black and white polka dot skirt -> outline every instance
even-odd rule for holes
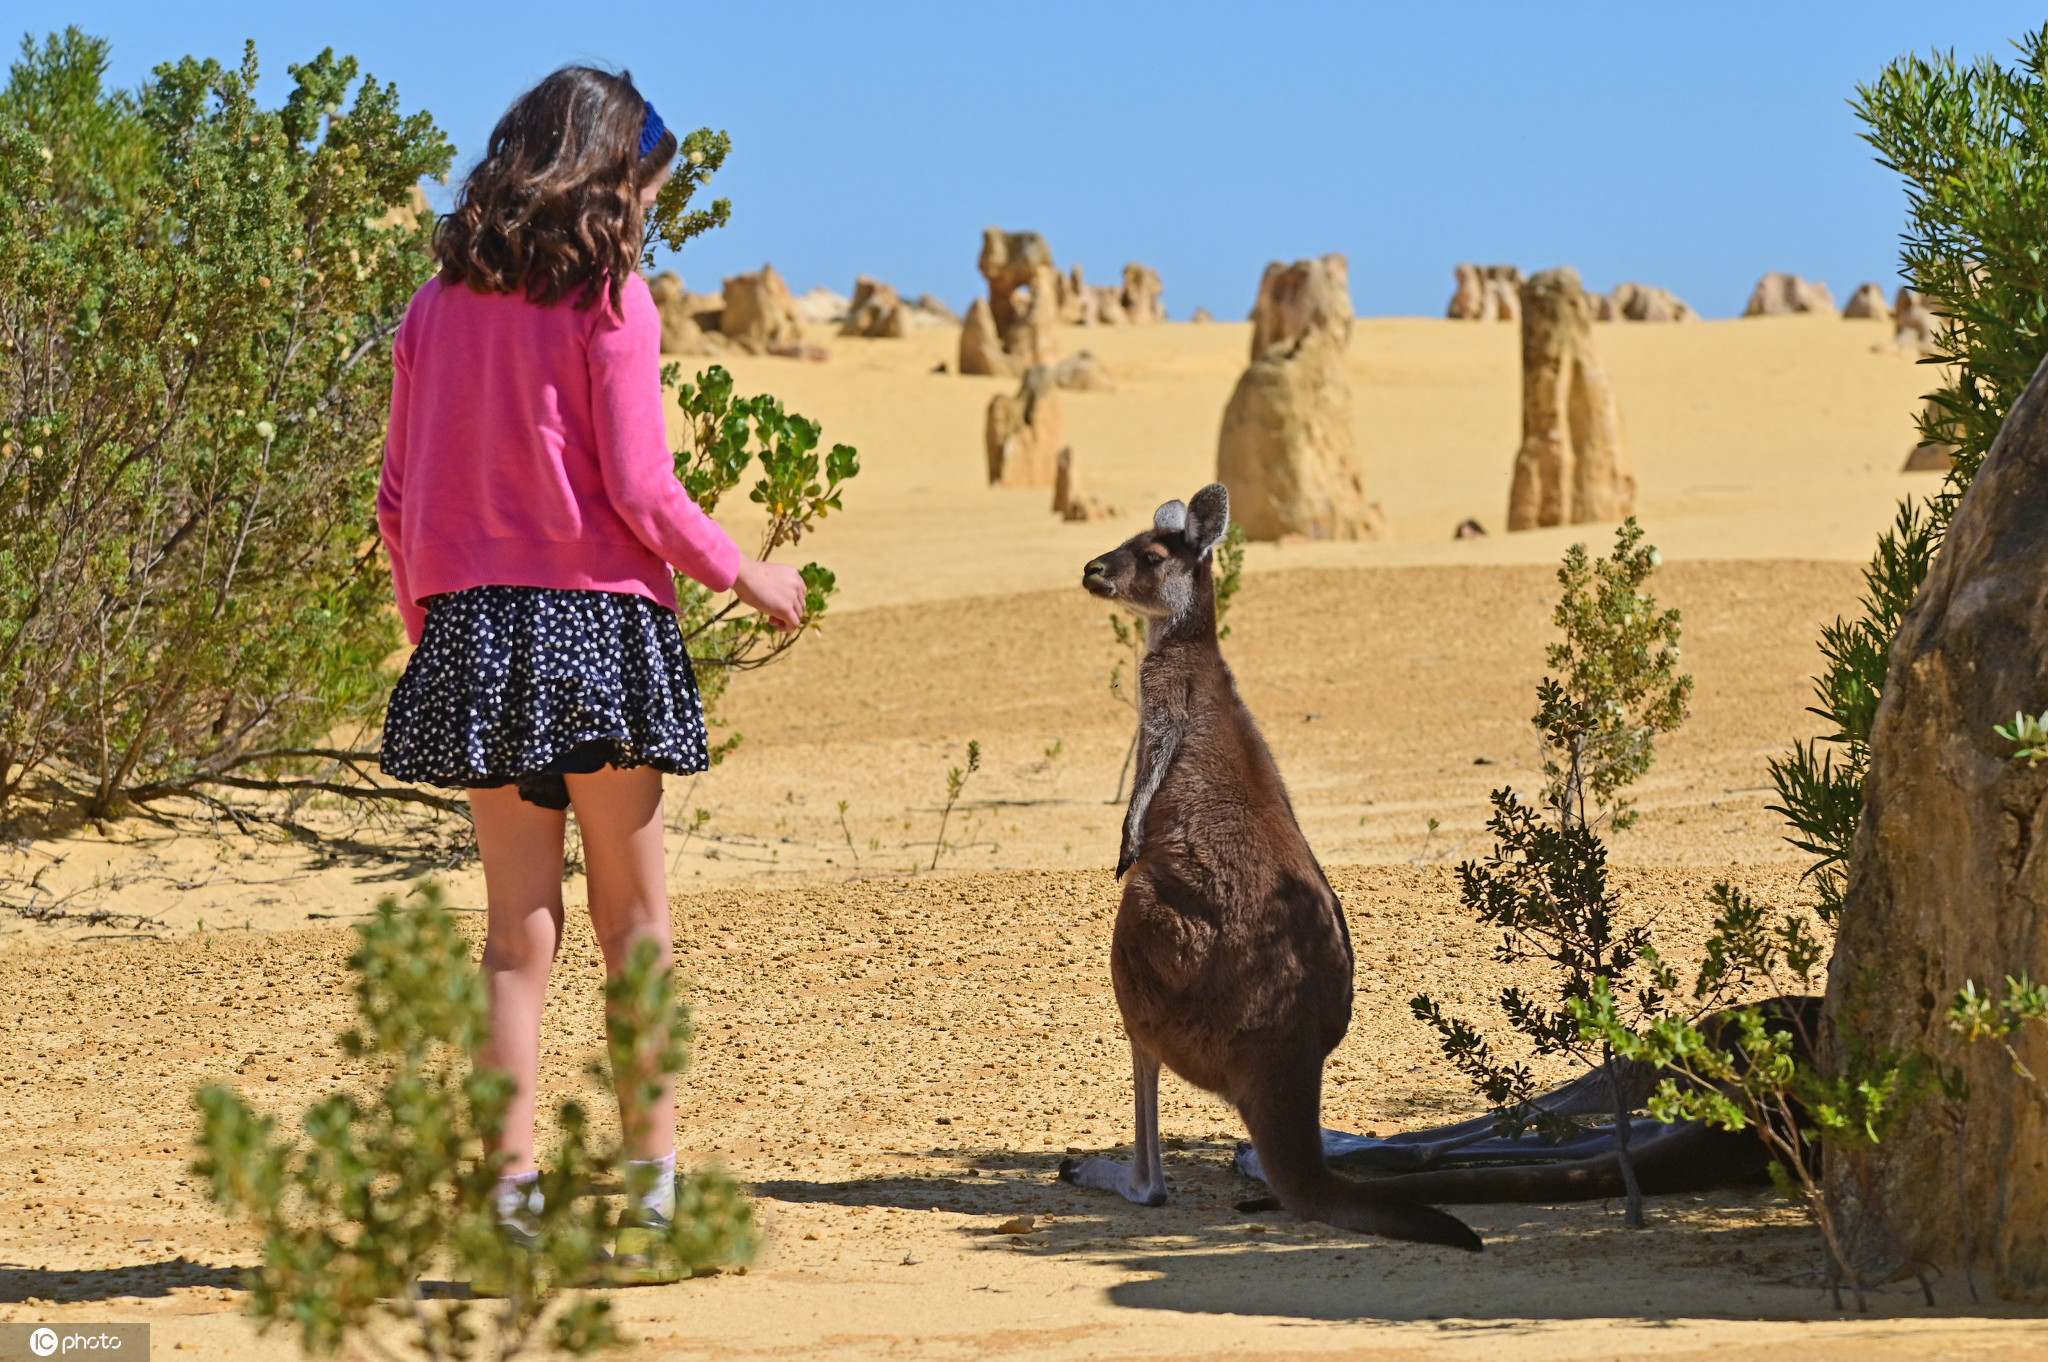
[[[710,763],[700,692],[674,612],[637,594],[508,586],[480,586],[431,599],[422,640],[390,698],[383,738],[381,769],[395,779],[455,788],[517,786],[528,801],[552,808],[567,807],[564,775],[648,765],[675,775],[704,771]]]

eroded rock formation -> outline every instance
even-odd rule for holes
[[[1697,320],[1697,314],[1682,300],[1669,290],[1625,281],[1607,295],[1589,295],[1595,321],[1674,322]]]
[[[1014,376],[1020,371],[1016,361],[1004,351],[1001,339],[996,330],[990,305],[986,298],[975,298],[962,325],[958,370],[963,374]]]
[[[1773,271],[1763,276],[1755,287],[1743,313],[1745,317],[1834,312],[1833,296],[1825,283],[1805,280],[1794,274]]]
[[[960,369],[962,373],[1018,374],[1035,365],[1058,362],[1057,328],[1061,303],[1061,281],[1044,238],[1036,232],[1008,233],[992,226],[986,230],[978,267],[989,285],[985,323],[971,308],[961,339]],[[988,342],[991,331],[996,342],[992,354]]]
[[[1157,272],[1144,265],[1133,262],[1124,267],[1120,301],[1126,322],[1133,325],[1161,324],[1167,320],[1163,302],[1163,284]]]
[[[1115,390],[1116,385],[1107,369],[1092,351],[1083,349],[1060,361],[1054,370],[1056,386],[1070,390],[1109,392]]]
[[[1005,334],[1022,319],[1029,307],[1029,297],[1020,297],[1020,291],[1028,290],[1038,283],[1039,270],[1054,270],[1052,253],[1044,237],[1036,232],[1008,233],[991,226],[986,230],[977,268],[987,281],[993,319],[999,335]]]
[[[2009,974],[2048,978],[2048,766],[2012,758],[2013,747],[1992,726],[2048,709],[2048,616],[2041,607],[2048,552],[2048,371],[2038,369],[1962,499],[1931,569],[1889,650],[1889,670],[1870,738],[1870,765],[1825,1004],[1837,1063],[1853,1044],[1929,1055],[1942,1065],[1960,1065],[1972,1093],[1961,1137],[1942,1119],[1939,1100],[1924,1101],[1867,1156],[1874,1190],[1905,1254],[1927,1264],[1954,1267],[1972,1236],[1980,1286],[1988,1279],[2003,1296],[2039,1295],[2048,1285],[2048,1104],[1994,1043],[1962,1046],[1947,1025],[1946,1009],[1966,982],[2002,998]],[[1828,1160],[1830,1192],[1845,1221],[1870,1223],[1845,1161]],[[2038,1075],[2048,1075],[2048,1029],[2030,1025],[2012,1037],[2019,1059]]]
[[[1634,511],[1635,477],[1614,394],[1593,346],[1591,303],[1574,269],[1561,267],[1536,274],[1524,285],[1522,297],[1523,440],[1515,461],[1508,517],[1509,531],[1571,523],[1619,521]]]
[[[839,333],[844,336],[879,338],[902,338],[912,330],[912,308],[901,300],[895,287],[863,275],[857,277],[855,289]]]
[[[1491,321],[1512,321],[1518,319],[1520,304],[1519,291],[1524,279],[1520,268],[1509,263],[1484,266],[1468,263],[1455,265],[1456,290],[1445,314],[1452,319]]]
[[[1891,321],[1892,311],[1885,298],[1882,290],[1876,283],[1866,281],[1852,293],[1842,309],[1842,316],[1846,319],[1866,319]]]
[[[1229,487],[1232,515],[1252,539],[1273,540],[1296,535],[1319,539],[1377,538],[1385,522],[1378,506],[1367,502],[1356,444],[1351,388],[1344,358],[1352,321],[1346,257],[1334,254],[1286,265],[1275,261],[1265,272],[1254,309],[1252,359],[1227,404],[1219,436],[1217,479]]]
[[[1900,353],[1918,359],[1935,353],[1934,338],[1938,320],[1923,295],[1912,289],[1902,286],[1897,292],[1893,313],[1895,330],[1893,343]]]
[[[1071,448],[1063,448],[1058,455],[1052,507],[1053,511],[1067,521],[1088,522],[1112,518],[1117,514],[1115,508],[1084,492]]]
[[[1028,368],[1015,395],[1000,394],[992,398],[986,413],[985,444],[989,484],[1011,487],[1055,486],[1060,451],[1066,447],[1064,420],[1052,369],[1042,364]]]
[[[803,348],[802,316],[785,281],[769,264],[757,272],[724,279],[724,307],[719,329],[733,343],[750,354],[801,353]]]
[[[1322,257],[1285,264],[1272,261],[1264,272],[1252,312],[1251,358],[1256,360],[1276,345],[1290,344],[1316,330],[1334,337],[1340,348],[1348,343],[1354,314],[1348,287],[1348,261],[1342,254],[1334,253]]]
[[[704,309],[698,296],[687,293],[680,277],[670,270],[649,279],[649,286],[661,323],[661,350],[663,354],[698,356],[712,354],[724,348],[722,337],[715,342],[697,318]],[[717,310],[722,311],[722,299]]]
[[[846,320],[851,304],[849,297],[821,284],[796,298],[796,305],[800,315],[806,323],[822,326],[838,326]]]

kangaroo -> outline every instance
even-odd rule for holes
[[[1136,1092],[1136,1152],[1131,1166],[1101,1158],[1062,1163],[1061,1178],[1153,1207],[1167,1200],[1158,1122],[1158,1081],[1161,1064],[1238,1108],[1275,1196],[1291,1214],[1340,1228],[1479,1251],[1483,1242],[1455,1217],[1337,1175],[1326,1164],[1321,1142],[1320,1089],[1324,1061],[1349,1029],[1353,955],[1343,910],[1299,828],[1275,762],[1220,653],[1217,640],[1212,552],[1228,525],[1228,491],[1212,483],[1186,504],[1173,500],[1159,508],[1152,528],[1085,566],[1083,586],[1145,618],[1148,638],[1139,677],[1141,723],[1135,785],[1123,826],[1117,876],[1126,879],[1110,955],[1113,985],[1132,1053]]]

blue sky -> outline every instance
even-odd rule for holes
[[[1937,48],[2010,57],[2010,41],[2045,18],[2039,7],[2008,3],[1608,4],[1034,5],[748,3],[647,5],[350,1],[348,5],[15,0],[13,27],[37,34],[72,23],[112,40],[116,82],[137,84],[154,63],[188,53],[237,58],[243,38],[257,39],[272,103],[287,93],[286,66],[332,44],[433,114],[457,144],[459,175],[510,98],[552,68],[573,59],[627,67],[673,125],[727,128],[736,148],[714,190],[735,200],[734,222],[671,262],[697,288],[771,260],[800,292],[822,282],[846,292],[859,271],[963,304],[980,286],[973,264],[985,224],[1046,232],[1059,261],[1101,282],[1137,258],[1161,271],[1171,314],[1243,315],[1267,260],[1345,251],[1361,313],[1440,314],[1456,260],[1575,265],[1595,289],[1629,278],[1672,288],[1710,317],[1738,311],[1757,275],[1778,268],[1826,280],[1840,298],[1866,277],[1892,286],[1904,201],[1894,176],[1873,163],[1845,101],[1892,56]]]

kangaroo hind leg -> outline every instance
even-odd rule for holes
[[[1136,1111],[1134,1157],[1130,1165],[1104,1158],[1062,1161],[1060,1179],[1085,1187],[1114,1192],[1139,1205],[1160,1206],[1168,1200],[1158,1115],[1159,1060],[1132,1042],[1132,1053]]]

